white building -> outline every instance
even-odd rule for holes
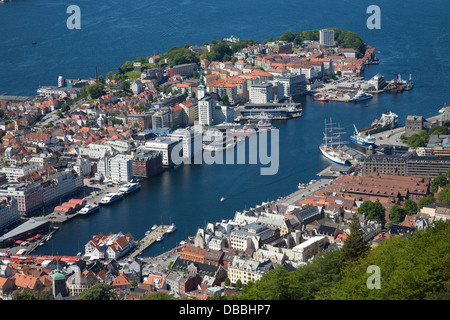
[[[85,252],[84,256],[90,258],[90,260],[100,259],[104,259],[108,260],[117,259],[121,257],[132,249],[136,245],[133,237],[129,234],[124,235],[120,232],[117,234],[113,234],[111,233],[105,236],[101,234],[93,236],[93,237],[85,246]]]
[[[178,139],[176,139],[168,137],[158,137],[158,138],[151,140],[147,141],[144,148],[149,151],[157,151],[161,152],[162,156],[162,165],[165,166],[172,166],[173,164],[171,156],[172,150],[175,146],[182,142]]]
[[[113,157],[105,157],[99,160],[97,164],[97,169],[96,178],[99,179],[103,178],[107,180],[110,180],[122,182],[129,182],[133,176],[132,171],[132,167],[133,155],[125,155],[119,154]]]
[[[16,199],[11,197],[9,197],[0,200],[0,230],[4,231],[3,230],[11,225],[12,225],[20,220],[20,215],[18,209],[18,203]]]
[[[306,262],[318,253],[325,246],[328,241],[326,236],[315,236],[303,242],[296,246],[292,249],[295,254],[295,259],[302,262]]]
[[[215,103],[215,102],[211,97],[207,96],[204,97],[198,101],[198,116],[199,124],[201,125],[208,126],[213,125],[213,114]]]
[[[5,174],[8,181],[9,182],[18,182],[18,178],[22,177],[36,171],[40,170],[44,167],[38,164],[28,165],[30,164],[26,164],[16,167],[3,167],[1,171],[1,172]]]
[[[321,30],[320,31],[320,38],[319,42],[321,45],[328,46],[334,46],[334,32],[333,30],[323,29]]]
[[[249,92],[249,103],[260,104],[272,102],[273,96],[273,88],[271,84],[266,82],[263,83],[251,85]]]

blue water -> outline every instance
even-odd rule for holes
[[[335,27],[356,32],[369,44],[375,47],[381,62],[379,66],[369,66],[364,75],[367,79],[380,72],[389,81],[396,72],[406,78],[412,73],[415,87],[412,91],[399,94],[382,94],[360,104],[318,103],[307,97],[301,98],[304,108],[303,118],[274,124],[280,131],[280,168],[275,176],[261,176],[259,165],[194,165],[181,167],[144,182],[140,191],[90,217],[78,218],[62,226],[49,243],[37,249],[36,254],[60,254],[73,255],[80,251],[84,252],[84,246],[94,234],[114,232],[130,233],[139,240],[153,224],[174,222],[179,230],[146,250],[145,255],[154,255],[173,247],[206,223],[232,218],[236,212],[296,191],[297,183],[316,178],[316,174],[331,164],[319,153],[318,146],[321,142],[324,120],[331,117],[345,128],[347,139],[353,130],[353,122],[358,127],[367,126],[385,110],[391,110],[399,115],[400,125],[404,123],[406,115],[415,114],[427,117],[435,115],[445,102],[450,102],[450,23],[447,16],[450,8],[448,1],[440,0],[424,3],[417,0],[405,2],[391,1],[341,1],[325,0],[313,1],[289,0],[278,3],[265,0],[243,1],[232,0],[226,1],[151,1],[147,0],[121,1],[48,1],[18,0],[0,6],[0,93],[7,92],[12,95],[34,95],[39,85],[55,85],[59,75],[69,78],[94,77],[96,65],[100,75],[115,70],[127,60],[165,52],[173,46],[194,45],[232,35],[245,39],[263,40],[272,37],[276,37],[288,30],[295,31]],[[381,8],[381,30],[368,30],[366,9],[373,3]],[[81,30],[68,30],[66,7],[77,4],[81,10]],[[228,198],[223,204],[218,201],[221,197]]]

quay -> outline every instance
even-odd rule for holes
[[[144,238],[137,242],[137,246],[135,248],[129,255],[129,259],[133,259],[136,257],[156,241],[159,236],[166,234],[166,232],[170,226],[168,225],[160,225],[154,230],[144,236]]]

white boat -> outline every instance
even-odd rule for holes
[[[223,196],[220,200],[220,202],[224,202],[225,200],[225,198]]]
[[[361,90],[359,90],[353,98],[352,101],[360,101],[367,100],[373,98],[373,95],[365,92]]]
[[[158,226],[159,225],[154,224],[151,229],[152,231],[156,229]]]
[[[128,183],[124,185],[119,189],[119,193],[124,194],[129,194],[140,189],[141,187],[139,183]]]
[[[183,240],[182,241],[181,240],[179,244],[181,245],[183,245],[187,244],[187,242]]]
[[[90,214],[99,210],[99,206],[94,204],[87,204],[80,210],[79,211],[80,214],[84,214],[86,215]]]
[[[123,198],[123,195],[120,193],[108,193],[100,200],[100,204],[110,204],[115,202]]]
[[[155,240],[158,242],[162,241],[164,238],[164,237],[165,236],[161,235]]]
[[[172,223],[169,227],[167,231],[165,232],[167,233],[171,233],[175,231],[176,230],[176,226]]]
[[[330,118],[330,122],[327,126],[326,119],[325,121],[324,142],[319,148],[324,157],[336,163],[344,165],[350,160],[353,158],[346,153],[342,149],[340,138],[341,134],[340,126],[337,128],[333,128],[333,124]],[[333,129],[337,130],[333,132]]]

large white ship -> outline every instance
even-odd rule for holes
[[[123,198],[123,195],[119,193],[108,193],[100,200],[100,204],[110,204],[115,202]]]
[[[321,144],[319,148],[323,155],[328,159],[336,163],[344,165],[353,158],[349,155],[343,151],[341,141],[340,142],[341,130],[339,125],[336,129],[333,126],[332,120],[330,118],[330,122],[331,123],[327,124],[325,119],[325,127],[323,143]],[[335,131],[332,130],[335,129]]]
[[[119,193],[123,194],[127,194],[131,193],[140,189],[141,187],[139,183],[128,183],[124,185],[119,189]]]

